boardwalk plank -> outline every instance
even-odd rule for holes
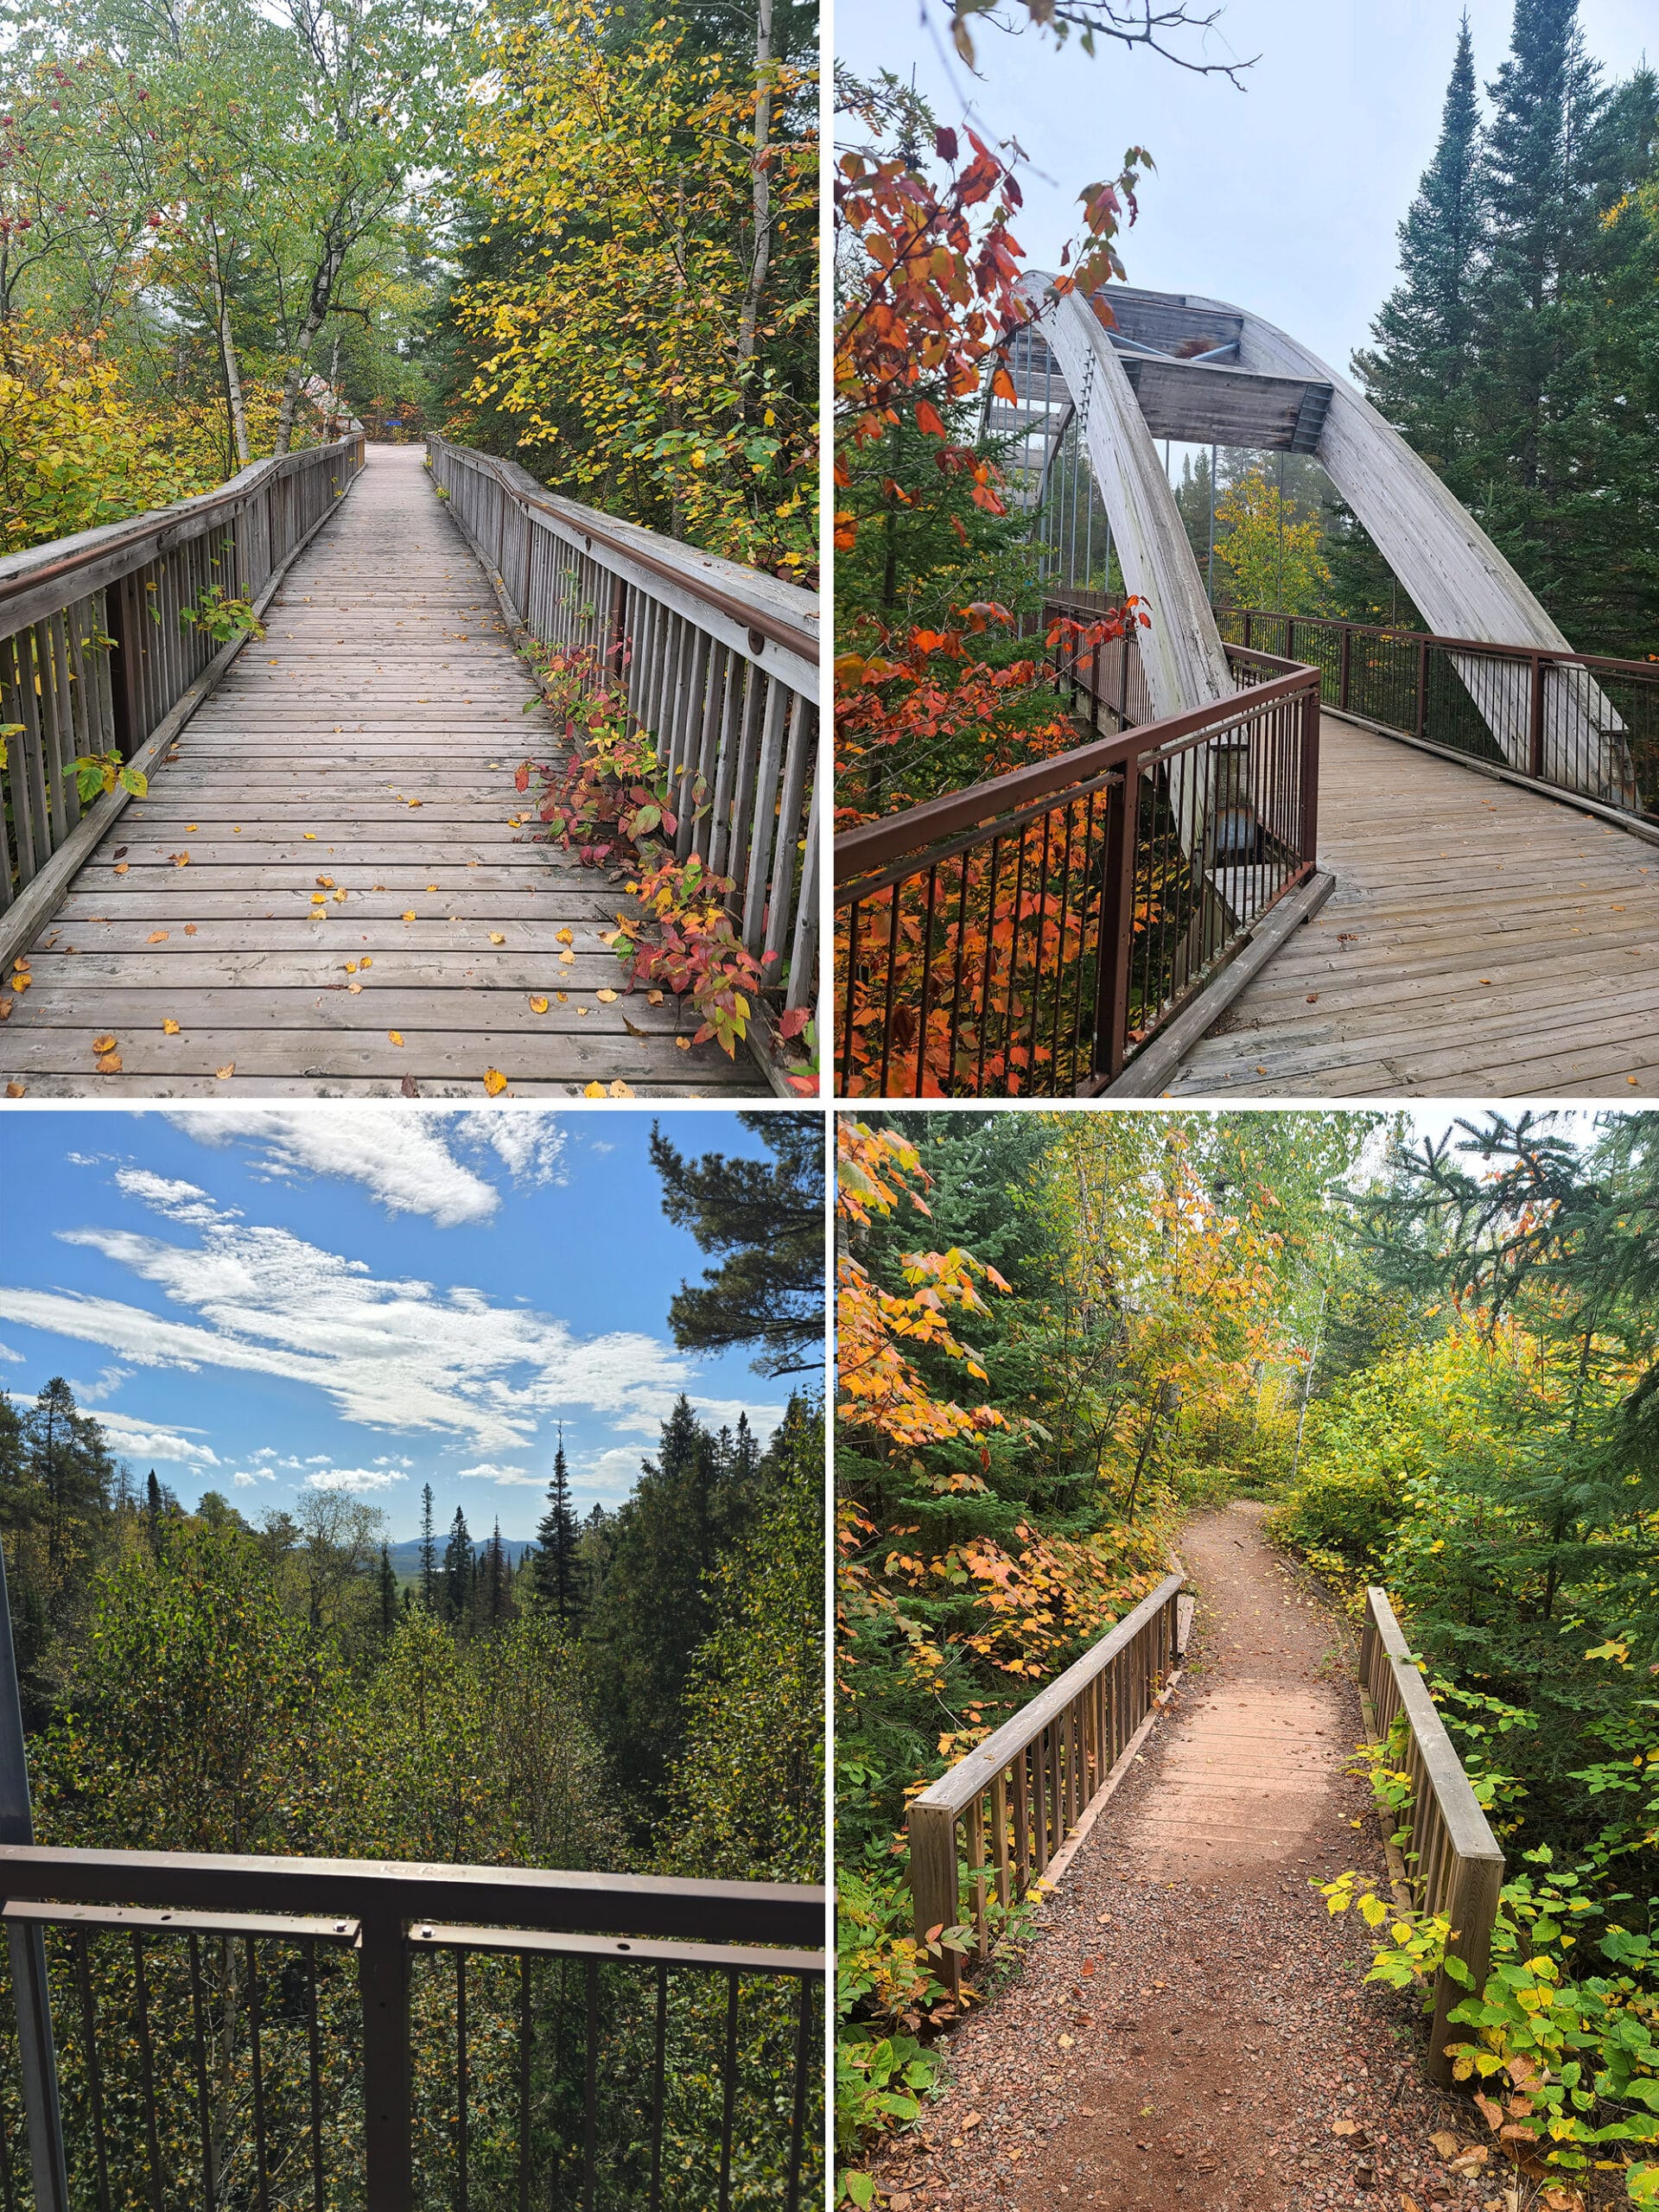
[[[78,874],[30,955],[34,982],[0,1025],[0,1073],[35,1096],[397,1095],[407,1076],[431,1096],[480,1096],[486,1066],[502,1070],[518,1095],[563,1095],[619,1078],[652,1096],[766,1095],[760,1071],[710,1045],[680,1048],[697,1026],[688,1006],[649,1007],[642,992],[601,1002],[598,989],[621,990],[624,971],[597,936],[626,904],[622,888],[533,837],[534,818],[512,784],[520,760],[550,757],[556,741],[477,564],[430,489],[416,448],[371,448],[365,476],[292,571],[267,614],[267,639],[248,646],[152,778],[149,798],[130,805]],[[116,1036],[121,1075],[97,1074],[92,1039]],[[310,903],[320,874],[333,878],[321,920]],[[349,988],[344,963],[367,955],[374,964]],[[549,998],[545,1016],[530,1011],[531,994]]]
[[[1652,947],[1659,941],[1659,853],[1651,843],[1537,793],[1485,779],[1326,714],[1321,741],[1320,856],[1338,878],[1336,893],[1246,988],[1176,1072],[1168,1096],[1282,1096],[1630,1095],[1659,1087],[1659,992],[1651,981]]]

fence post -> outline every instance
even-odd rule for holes
[[[1345,624],[1341,632],[1339,671],[1339,709],[1345,712],[1349,707],[1351,683],[1351,670],[1352,631]]]
[[[908,1810],[909,1881],[912,1897],[916,1940],[925,1947],[933,1929],[948,1929],[959,1922],[959,1890],[955,1815],[946,1807],[912,1804]],[[954,1998],[959,1989],[959,1954],[948,1947],[943,1948],[940,1973]]]
[[[363,2084],[366,2195],[375,2212],[414,2212],[408,1954],[404,1923],[394,1916],[365,1916],[360,1923],[359,1974],[363,2019]]]
[[[1128,993],[1139,788],[1139,761],[1133,756],[1125,760],[1121,779],[1108,786],[1103,880],[1097,939],[1095,1019],[1090,1073],[1113,1080],[1122,1070],[1127,1053]]]
[[[1424,738],[1427,731],[1428,652],[1429,641],[1427,635],[1420,635],[1418,642],[1417,688],[1414,733],[1419,739]]]
[[[10,1923],[7,1930],[34,2199],[37,2212],[68,2212],[68,2193],[43,1929],[39,1924]],[[0,1548],[0,1843],[32,1847],[35,1842],[20,1697],[3,1555]]]
[[[1453,1980],[1442,1967],[1437,1977],[1428,2070],[1431,2081],[1442,2087],[1452,2082],[1454,2066],[1443,2048],[1451,2031],[1447,2014],[1465,1995],[1479,1995],[1490,1970],[1491,1942],[1503,1882],[1503,1865],[1500,1858],[1460,1859],[1450,1896],[1448,1915],[1452,1930],[1447,1952],[1467,1966],[1471,1979],[1466,1986]]]
[[[124,760],[130,760],[150,734],[145,725],[142,659],[144,640],[139,620],[143,611],[136,577],[122,576],[112,581],[105,592],[105,618],[113,643],[111,650],[111,702],[116,747]]]
[[[1301,695],[1300,794],[1302,818],[1301,859],[1310,868],[1317,862],[1320,715],[1320,680],[1316,678]]]
[[[1529,748],[1529,774],[1541,781],[1543,773],[1544,696],[1544,661],[1541,655],[1535,652],[1530,658],[1530,684]]]

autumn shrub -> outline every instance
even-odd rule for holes
[[[175,503],[214,487],[224,475],[221,433],[204,412],[187,405],[168,408],[137,393],[117,360],[101,351],[96,338],[52,331],[24,320],[0,330],[0,552],[12,552]]]

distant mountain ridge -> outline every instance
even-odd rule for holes
[[[387,1548],[393,1572],[400,1577],[411,1577],[419,1573],[420,1567],[420,1539],[411,1539],[391,1544]],[[503,1537],[502,1549],[513,1567],[517,1567],[525,1553],[534,1548],[533,1540]],[[447,1532],[435,1537],[436,1560],[441,1572]],[[481,1553],[486,1540],[474,1540],[475,1553]]]

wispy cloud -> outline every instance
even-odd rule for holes
[[[218,1146],[240,1144],[251,1149],[258,1173],[286,1179],[299,1175],[328,1177],[358,1183],[391,1212],[423,1214],[442,1227],[486,1222],[500,1207],[500,1192],[463,1154],[504,1166],[517,1183],[539,1186],[563,1181],[564,1129],[545,1113],[474,1115],[433,1109],[327,1105],[305,1109],[237,1109],[213,1116],[183,1112],[172,1117],[176,1126],[200,1142]]]
[[[493,1456],[520,1451],[549,1414],[582,1407],[649,1434],[694,1377],[688,1363],[662,1339],[629,1331],[583,1338],[562,1319],[519,1306],[502,1307],[467,1285],[442,1292],[421,1279],[377,1279],[364,1262],[351,1260],[284,1230],[221,1217],[201,1225],[198,1238],[184,1243],[124,1230],[74,1229],[59,1234],[155,1287],[192,1318],[180,1320],[111,1297],[0,1287],[0,1318],[98,1344],[132,1368],[225,1369],[304,1383],[325,1395],[341,1418],[397,1436],[425,1432],[453,1435]]]
[[[100,1410],[97,1417],[114,1451],[122,1457],[174,1465],[217,1468],[222,1462],[209,1445],[193,1440],[206,1433],[198,1428],[188,1429],[180,1425],[151,1422],[110,1410]]]
[[[408,1478],[404,1474],[372,1468],[329,1469],[315,1471],[306,1478],[307,1486],[321,1491],[337,1491],[359,1494],[373,1493],[393,1488]]]
[[[501,1486],[521,1486],[541,1488],[548,1478],[544,1474],[533,1473],[486,1461],[457,1470],[455,1480],[486,1480]]]
[[[222,1208],[207,1192],[187,1180],[167,1178],[143,1168],[124,1167],[118,1169],[114,1179],[123,1192],[182,1224],[203,1226],[234,1217],[238,1210]]]

